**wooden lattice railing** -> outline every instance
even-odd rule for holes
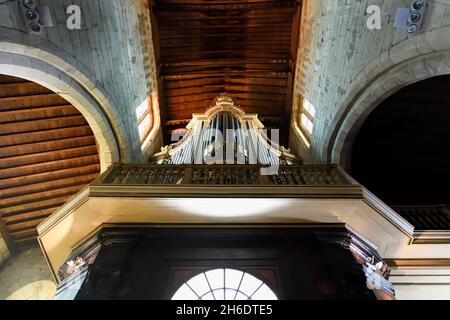
[[[126,185],[231,185],[286,185],[299,186],[304,185],[315,186],[338,185],[351,185],[356,183],[338,167],[334,166],[297,166],[289,165],[281,166],[276,174],[272,175],[265,175],[261,174],[261,166],[255,165],[116,165],[97,182],[101,184]]]
[[[448,205],[424,206],[417,206],[394,206],[393,209],[412,224],[415,226],[416,230],[450,230],[450,208]]]

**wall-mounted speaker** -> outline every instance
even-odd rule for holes
[[[21,9],[24,19],[26,27],[29,31],[38,34],[42,32],[41,16],[40,15],[39,6],[36,0],[19,0]]]
[[[425,19],[428,8],[428,0],[414,0],[409,8],[399,8],[397,12],[395,23],[395,27],[400,28],[404,28],[408,36],[413,36],[419,32],[422,29]]]
[[[412,5],[410,9],[410,13],[408,18],[406,30],[408,34],[413,35],[417,33],[422,28],[428,7],[428,0],[415,0]]]

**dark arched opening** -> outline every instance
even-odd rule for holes
[[[450,168],[449,164],[450,154],[450,76],[440,76],[419,82],[404,88],[388,98],[377,107],[367,119],[361,129],[353,145],[351,174],[362,184],[388,204],[394,206],[404,206],[429,207],[439,205],[448,205],[450,201]]]

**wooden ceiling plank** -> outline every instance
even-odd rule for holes
[[[203,41],[207,41],[207,39],[215,38],[226,39],[232,37],[239,39],[243,38],[246,39],[252,36],[253,40],[262,39],[265,37],[272,38],[277,38],[277,40],[284,40],[288,41],[291,36],[290,32],[291,31],[287,29],[285,30],[273,28],[272,29],[268,28],[267,31],[253,30],[255,29],[249,30],[244,26],[239,30],[233,29],[233,31],[224,32],[224,30],[214,30],[215,32],[210,31],[208,32],[203,31],[195,32],[187,32],[191,30],[184,29],[184,32],[171,32],[161,36],[164,41],[171,41],[176,40],[181,41],[199,39]]]
[[[0,134],[1,136],[27,132],[30,133],[34,132],[39,131],[69,127],[84,125],[87,123],[82,115],[77,115],[73,116],[61,117],[30,121],[26,121],[14,123],[0,124]]]
[[[29,81],[22,78],[20,78],[12,76],[0,74],[0,84],[17,83],[29,82]]]
[[[174,97],[166,97],[166,101],[168,105],[172,104],[173,103],[183,103],[197,101],[208,100],[212,101],[217,95],[217,93],[203,93],[201,94],[194,95],[190,96]]]
[[[165,81],[164,84],[164,88],[167,90],[186,88],[190,88],[207,85],[214,85],[223,84],[224,82],[223,77],[208,77],[206,78],[197,78],[192,80],[176,81]]]
[[[163,76],[174,75],[178,75],[194,73],[195,74],[201,73],[210,74],[214,74],[218,73],[234,75],[243,75],[254,76],[254,74],[262,75],[266,74],[266,77],[271,77],[276,74],[284,74],[288,75],[291,74],[288,66],[281,66],[275,65],[269,69],[268,67],[265,69],[251,69],[246,66],[238,67],[218,67],[210,66],[209,68],[195,67],[179,67],[170,69],[164,68],[162,71],[164,72]]]
[[[86,135],[77,137],[40,142],[10,146],[0,148],[0,158],[12,157],[17,156],[24,156],[32,154],[53,151],[80,147],[92,145],[96,144],[95,136],[91,135]]]
[[[44,87],[36,83],[30,82],[23,82],[21,83],[16,83],[6,84],[4,83],[0,84],[0,98],[11,97],[20,98],[21,96],[25,96],[39,94],[44,94],[51,93],[51,91]]]
[[[228,92],[233,92],[238,91],[242,92],[255,93],[264,92],[268,94],[272,93],[277,94],[286,95],[286,91],[287,91],[286,87],[263,86],[253,85],[237,85],[227,84],[225,87],[225,91]]]
[[[278,72],[258,72],[246,70],[241,72],[235,71],[227,71],[226,75],[222,72],[211,72],[182,74],[172,75],[166,75],[162,77],[166,81],[177,81],[209,77],[215,77],[220,78],[226,76],[226,77],[235,76],[244,76],[254,78],[259,78],[282,79],[288,79],[288,73]]]
[[[59,106],[54,106],[38,108],[17,110],[11,111],[0,111],[0,124],[5,123],[22,121],[37,120],[49,118],[59,117],[66,116],[79,115],[79,111],[70,105],[63,105]]]
[[[212,13],[205,10],[190,10],[186,13],[183,8],[179,7],[177,8],[180,11],[172,10],[166,10],[156,9],[156,15],[159,19],[159,21],[163,20],[171,20],[169,19],[178,20],[216,20],[220,19],[225,20],[230,18],[243,17],[272,17],[287,14],[291,15],[295,12],[296,8],[294,7],[282,7],[269,9],[251,10],[240,11],[236,10],[227,12],[227,15],[223,15],[223,12]],[[226,10],[230,10],[229,8]]]
[[[264,90],[262,86],[282,87],[286,87],[287,85],[287,79],[279,79],[267,78],[237,77],[227,77],[226,79],[227,83],[234,84],[250,85],[261,86],[261,89]]]
[[[2,199],[1,207],[13,206],[37,201],[42,200],[46,200],[53,197],[64,196],[70,196],[75,194],[79,192],[83,188],[88,184],[85,183],[83,184],[75,185],[52,190],[45,191],[36,193],[32,193],[6,199]]]
[[[291,24],[289,15],[284,17],[271,18],[266,18],[263,20],[256,20],[252,21],[248,19],[219,21],[208,21],[206,24],[205,21],[199,21],[196,23],[191,23],[184,21],[168,23],[160,27],[161,38],[174,33],[186,32],[194,30],[199,32],[203,30],[223,30],[230,29],[234,30],[236,29],[258,31],[262,32],[269,31],[290,29],[292,24]]]
[[[39,94],[19,97],[21,98],[19,99],[16,97],[8,97],[0,98],[0,110],[3,111],[14,110],[18,110],[26,108],[39,108],[47,106],[65,105],[68,103],[63,98],[54,93],[50,93],[48,94]]]
[[[0,158],[0,179],[2,179],[2,173],[4,169],[10,169],[20,167],[25,165],[29,166],[37,164],[50,164],[56,161],[78,158],[87,156],[98,155],[97,147],[95,144],[86,146],[71,148],[40,153],[3,158]]]
[[[36,229],[32,229],[30,230],[19,231],[17,232],[11,233],[11,236],[14,242],[15,242],[21,239],[26,238],[33,236],[37,237],[37,231]]]
[[[15,197],[22,194],[40,192],[71,185],[82,184],[87,181],[91,182],[96,179],[99,173],[100,165],[96,164],[94,165],[84,166],[80,167],[60,170],[52,172],[41,173],[24,177],[14,178],[8,179],[0,184],[0,199],[4,198]]]
[[[89,155],[60,160],[51,161],[29,165],[21,167],[16,167],[5,169],[0,170],[0,179],[7,179],[18,178],[29,175],[33,175],[48,172],[56,171],[90,165],[95,164],[99,162],[99,157],[97,152],[93,152],[93,153]]]
[[[211,66],[209,65],[218,66],[230,66],[253,65],[257,65],[261,67],[260,65],[285,65],[290,63],[290,59],[265,58],[246,58],[232,58],[210,59],[203,60],[201,59],[191,60],[187,60],[176,62],[162,62],[160,67],[172,67],[195,66]]]
[[[22,144],[28,144],[40,142],[49,142],[55,139],[57,140],[71,138],[73,137],[91,135],[92,132],[88,124],[84,125],[64,128],[60,128],[42,131],[38,131],[31,133],[23,133],[11,135],[0,136],[0,147],[11,146],[19,146]]]
[[[162,55],[160,61],[164,61],[173,54],[190,53],[196,53],[200,54],[203,52],[210,52],[231,51],[245,55],[246,52],[264,51],[273,54],[274,56],[284,54],[290,55],[289,48],[290,48],[289,44],[278,43],[276,42],[268,44],[266,43],[255,43],[250,46],[243,46],[243,43],[229,42],[218,42],[190,43],[183,42],[166,48],[161,48],[161,53]]]
[[[7,225],[7,229],[11,232],[15,232],[30,229],[34,229],[41,223],[47,219],[47,217],[42,217],[24,222],[13,224]]]
[[[244,35],[239,36],[215,37],[219,39],[209,39],[209,41],[219,41],[218,46],[228,46],[233,44],[236,44],[242,48],[248,47],[259,46],[263,47],[270,46],[274,46],[278,45],[287,47],[288,49],[290,46],[290,39],[287,37],[283,37],[279,38],[276,36],[265,37],[262,35],[259,37],[254,36],[249,38]],[[200,37],[188,39],[183,43],[176,39],[161,39],[161,49],[166,49],[183,47],[188,46],[211,46],[211,43]]]
[[[183,96],[188,96],[200,94],[215,93],[219,92],[224,91],[225,85],[225,83],[217,85],[206,85],[194,87],[175,89],[166,90],[166,96],[167,98],[171,98]]]
[[[64,196],[62,197],[54,197],[50,199],[33,202],[13,206],[9,206],[4,208],[0,208],[0,216],[13,214],[18,216],[20,213],[24,213],[41,209],[63,205],[71,196]]]
[[[23,221],[26,221],[31,219],[35,219],[43,217],[47,217],[57,210],[60,206],[56,206],[58,207],[49,208],[30,212],[26,213],[20,215],[6,216],[2,218],[7,224],[15,223],[19,223]]]
[[[291,56],[282,51],[278,52],[272,52],[266,49],[260,50],[248,50],[244,51],[228,50],[218,50],[212,51],[204,50],[200,52],[196,51],[180,50],[175,49],[169,50],[164,54],[164,60],[161,61],[162,64],[169,63],[175,63],[182,62],[188,60],[192,61],[198,59],[205,60],[210,59],[233,58],[242,59],[246,58],[255,59],[268,59],[273,60],[277,59],[290,60]]]

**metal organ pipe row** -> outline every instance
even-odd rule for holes
[[[250,121],[238,119],[233,113],[226,111],[217,113],[212,119],[206,119],[197,123],[191,131],[178,145],[173,151],[170,157],[165,159],[164,163],[169,164],[251,164],[274,165],[281,165],[280,157],[281,153],[278,149],[278,144],[268,140],[267,134],[262,133],[266,130],[259,129]],[[272,139],[277,140],[277,133],[275,130],[272,134]]]

